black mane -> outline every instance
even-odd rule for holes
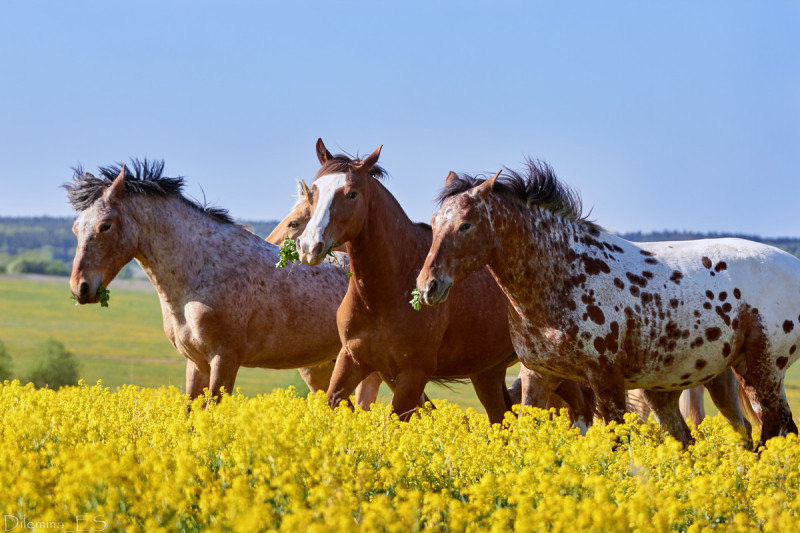
[[[209,206],[183,196],[182,191],[184,183],[184,177],[163,177],[164,161],[133,158],[125,168],[125,194],[161,197],[176,197],[189,206],[222,223],[233,224],[233,220],[226,209]],[[101,177],[96,177],[79,166],[73,167],[73,181],[63,186],[67,191],[69,201],[75,210],[82,211],[90,207],[106,190],[121,171],[121,163],[98,168]]]
[[[583,212],[582,202],[578,192],[558,180],[552,168],[545,162],[528,158],[523,170],[519,172],[504,167],[491,192],[519,202],[529,207],[535,206],[550,211],[567,219],[595,229],[601,229],[594,222],[587,219]],[[446,199],[471,189],[486,181],[486,177],[461,174],[442,189],[436,198],[439,205]]]
[[[357,153],[354,157],[347,154],[335,154],[332,158],[327,160],[321,167],[316,176],[315,179],[327,174],[340,173],[350,173],[354,171],[357,163],[362,159]],[[372,166],[369,172],[370,176],[376,179],[381,179],[387,176],[386,170],[378,164]]]

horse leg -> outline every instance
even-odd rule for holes
[[[512,385],[508,389],[512,404],[522,404],[522,380],[521,376],[516,378]]]
[[[212,396],[217,402],[221,400],[221,392],[224,386],[224,392],[230,394],[232,393],[239,366],[238,360],[233,357],[220,354],[216,354],[211,361],[210,384],[210,391]]]
[[[575,427],[579,428],[582,435],[585,435],[588,428],[592,424],[594,408],[594,395],[588,387],[583,386],[579,383],[571,380],[563,380],[556,390],[557,397],[561,399],[567,407],[570,419]]]
[[[490,423],[502,423],[505,413],[511,410],[512,403],[511,398],[505,384],[506,365],[505,362],[485,370],[475,375],[471,376],[472,383],[479,400],[486,410]]]
[[[431,400],[423,390],[423,392],[420,397],[418,405],[419,408],[423,408],[426,407],[426,404],[430,404],[431,408],[435,409],[436,407],[432,400]],[[396,393],[395,381],[390,381],[384,379],[384,381],[387,385],[391,391],[393,395]]]
[[[752,429],[751,425],[743,415],[739,402],[738,393],[738,382],[730,368],[723,372],[705,385],[711,399],[720,412],[736,430],[748,437],[749,443]]]
[[[754,394],[761,409],[762,430],[758,447],[765,445],[766,441],[787,431],[797,431],[784,392],[784,374],[776,369],[767,347],[768,343],[766,336],[760,323],[756,320],[744,342],[743,350],[744,354],[744,360],[739,359],[733,367],[749,396]]]
[[[553,400],[556,395],[555,391],[562,381],[561,379],[543,375],[524,366],[521,366],[518,380],[521,381],[521,405],[543,409],[547,409],[553,405]]]
[[[356,404],[363,408],[365,410],[369,410],[371,405],[376,401],[382,380],[378,372],[373,372],[364,379],[355,389],[355,396]]]
[[[781,435],[785,436],[791,433],[798,435],[798,428],[793,419],[792,413],[785,395],[785,390],[782,383],[780,391],[781,413]]]
[[[335,360],[331,360],[320,364],[307,367],[303,367],[298,369],[299,374],[308,387],[311,392],[315,393],[320,390],[327,391],[335,365]]]
[[[373,371],[361,365],[343,346],[337,358],[333,372],[327,392],[328,399],[330,407],[334,408],[344,401],[350,403],[349,397],[361,381]]]
[[[650,407],[644,397],[644,393],[643,389],[631,389],[626,392],[626,410],[629,412],[636,413],[642,422],[647,422],[651,411]]]
[[[679,403],[679,409],[683,417],[691,420],[695,426],[699,426],[702,421],[705,417],[705,413],[703,401],[703,387],[700,386],[683,390],[680,396]]]
[[[590,386],[595,395],[597,408],[598,413],[605,423],[613,421],[621,424],[624,423],[624,415],[626,412],[626,392],[623,378],[621,373],[615,369],[609,367],[603,371],[596,368],[587,372],[587,378]]]
[[[761,407],[761,417],[762,425],[761,436],[757,448],[765,445],[768,439],[777,436],[781,433],[782,393],[782,382],[776,385],[756,372],[752,372],[748,365],[746,370],[742,369],[738,372],[743,382],[744,388],[748,395],[754,393]]]
[[[428,373],[421,370],[412,368],[405,368],[399,372],[394,382],[394,393],[392,404],[394,411],[402,421],[408,421],[419,405],[420,400],[423,395],[425,386],[430,376]]]
[[[210,378],[208,368],[206,368],[205,372],[194,362],[190,360],[187,360],[186,373],[186,393],[190,401],[193,400],[202,395],[204,389],[209,387]]]
[[[678,405],[681,391],[660,391],[644,390],[643,394],[648,402],[658,422],[661,426],[666,428],[668,432],[685,446],[694,443],[689,428],[680,412]]]

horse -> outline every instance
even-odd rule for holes
[[[311,266],[321,263],[328,251],[336,245],[346,244],[352,274],[347,292],[337,312],[337,322],[343,346],[337,361],[328,394],[330,406],[335,407],[352,393],[354,387],[371,372],[377,371],[393,391],[392,407],[401,420],[409,420],[428,380],[470,379],[491,423],[500,423],[512,404],[505,383],[506,368],[517,360],[509,334],[506,300],[487,270],[468,277],[446,306],[416,310],[410,306],[414,279],[430,245],[432,236],[430,227],[410,220],[394,197],[379,180],[385,173],[377,164],[382,147],[360,160],[341,155],[332,156],[320,138],[317,142],[317,155],[321,166],[309,190],[308,201],[312,208],[312,216],[297,242],[300,259]]]
[[[542,389],[537,386],[539,376],[534,372],[523,368],[511,389],[512,402],[547,409],[566,409],[571,421],[584,433],[593,420],[593,394],[591,390],[573,382],[565,382],[552,394],[545,396],[537,394]],[[303,180],[298,180],[297,200],[290,213],[281,221],[267,238],[269,242],[282,243],[287,238],[296,239],[300,236],[311,218],[312,207],[308,200],[311,196],[311,191]],[[378,373],[374,372],[356,388],[356,399],[359,400],[359,389],[366,389],[368,381],[376,393],[381,381]],[[326,380],[330,380],[330,376],[327,372],[327,366],[324,366],[324,375],[320,369],[323,365],[314,368],[314,372]],[[345,252],[343,262],[347,263],[346,246],[340,245],[333,248],[335,252]],[[525,399],[521,397],[522,382],[526,382],[529,393]],[[422,407],[429,400],[423,393]],[[307,370],[301,368],[301,374]],[[373,384],[373,376],[377,378]],[[318,379],[321,384],[323,379]]]
[[[284,219],[279,222],[265,240],[280,247],[288,239],[296,240],[302,232],[311,216],[310,204],[305,200],[307,185],[299,179],[297,199],[290,212]],[[298,368],[298,370],[302,378],[312,392],[320,390],[327,391],[335,364],[335,359],[315,366]],[[375,372],[365,378],[355,389],[355,399],[357,404],[367,411],[377,398],[381,382],[379,374]],[[347,283],[347,278],[343,271],[338,278],[342,285],[341,293],[346,293]],[[346,253],[340,253],[337,258],[346,267],[347,258]],[[344,248],[334,250],[338,252],[344,252]]]
[[[226,210],[202,205],[182,195],[183,178],[163,177],[164,162],[132,160],[133,172],[123,164],[100,168],[100,178],[75,167],[72,182],[64,185],[73,208],[80,212],[72,228],[78,240],[69,287],[78,304],[98,303],[98,288],[107,287],[125,264],[135,258],[155,287],[160,299],[165,334],[176,349],[187,358],[186,393],[193,400],[208,387],[212,396],[218,399],[222,390],[231,392],[240,366],[285,369],[315,365],[335,359],[341,348],[335,317],[346,288],[346,276],[339,267],[327,263],[316,268],[300,265],[281,270],[275,269],[279,249],[234,222]]]
[[[762,424],[760,446],[773,436],[797,432],[783,389],[785,370],[797,359],[800,336],[800,260],[776,248],[742,239],[716,239],[678,242],[632,243],[604,230],[583,216],[579,195],[561,183],[547,164],[530,160],[523,174],[505,169],[488,180],[450,173],[439,196],[440,207],[433,219],[434,240],[416,283],[423,304],[443,304],[454,285],[487,266],[511,302],[510,324],[515,349],[525,365],[552,378],[551,387],[563,378],[587,382],[596,394],[599,415],[607,422],[624,420],[626,389],[641,388],[659,423],[685,446],[692,441],[689,429],[677,408],[681,390],[703,384],[712,392],[720,385],[718,376],[730,366],[750,398],[760,404]]]

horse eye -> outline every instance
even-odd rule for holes
[[[288,225],[289,228],[297,228],[299,224],[298,223],[297,221],[291,221]]]
[[[356,198],[358,194],[356,191],[352,191],[345,196],[350,199],[354,199]]]
[[[461,224],[459,228],[459,231],[466,231],[471,228],[472,224],[468,222],[465,222]]]
[[[99,229],[100,232],[105,232],[111,229],[111,224],[109,223],[105,223],[101,225]]]

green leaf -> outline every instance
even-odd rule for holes
[[[276,268],[284,268],[287,264],[296,262],[300,260],[296,247],[296,243],[294,239],[286,238],[279,251],[279,262],[276,264]]]
[[[110,291],[105,287],[101,283],[98,288],[97,292],[97,296],[102,308],[103,307],[107,307],[110,305],[108,304],[110,297]]]
[[[420,293],[418,289],[414,288],[411,292],[412,298],[409,302],[413,309],[419,311],[421,308]]]

